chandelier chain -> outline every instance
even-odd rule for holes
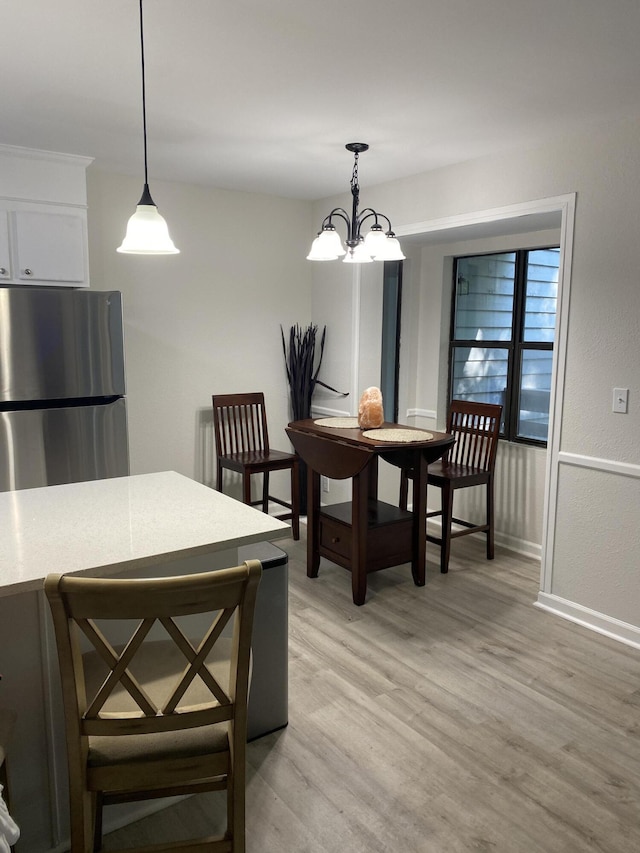
[[[358,163],[359,153],[356,151],[354,154],[354,163],[351,181],[351,190],[352,194],[359,192],[358,173]]]

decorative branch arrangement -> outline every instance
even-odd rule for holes
[[[304,329],[296,324],[289,329],[288,349],[284,331],[281,325],[282,344],[289,387],[293,420],[303,420],[311,417],[311,401],[316,385],[320,385],[343,396],[348,396],[348,393],[339,392],[319,380],[318,376],[322,362],[326,335],[326,325],[323,329],[319,344],[319,356],[316,363],[316,339],[318,326],[310,324]],[[306,515],[307,499],[307,473],[306,466],[301,460],[300,469],[300,513]]]
[[[318,326],[310,324],[304,329],[297,325],[290,327],[288,349],[284,331],[281,325],[282,343],[288,382],[289,381],[293,420],[309,418],[311,414],[311,400],[316,385],[320,385],[343,396],[348,396],[348,393],[339,392],[319,380],[318,376],[322,362],[326,335],[326,325],[323,329],[320,341],[319,357],[316,364],[316,339]]]

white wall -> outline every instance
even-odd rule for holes
[[[628,523],[629,501],[640,507],[640,364],[637,356],[640,333],[640,292],[637,269],[638,215],[640,202],[640,119],[595,125],[586,132],[567,136],[530,150],[510,152],[362,190],[363,201],[390,216],[396,231],[417,231],[419,224],[577,192],[566,366],[564,374],[559,452],[552,461],[553,493],[550,497],[547,555],[540,602],[575,618],[634,642],[640,642],[640,585],[636,582],[640,563],[640,525]],[[621,415],[610,412],[613,386],[630,387],[629,414]],[[344,196],[315,204],[315,219],[319,221],[324,210],[344,202]],[[604,560],[603,542],[615,532],[617,546]],[[350,341],[343,341],[345,354],[351,352]],[[320,297],[314,282],[314,308]],[[597,506],[608,508],[600,517]],[[592,500],[584,501],[585,488]],[[606,526],[595,523],[601,516]],[[572,470],[579,465],[580,477]]]
[[[310,319],[310,269],[305,257],[312,227],[308,203],[261,195],[201,188],[174,183],[152,182],[152,194],[181,253],[174,256],[137,256],[116,253],[141,192],[140,180],[88,170],[90,264],[92,288],[123,291],[131,470],[132,474],[172,469],[210,485],[214,480],[211,421],[211,394],[263,390],[266,398],[271,444],[278,449],[290,448],[284,429],[289,420],[289,401],[280,332],[296,322],[306,324]],[[276,479],[276,488],[286,495],[289,485]]]

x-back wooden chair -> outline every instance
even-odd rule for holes
[[[65,716],[70,789],[71,851],[83,853],[101,849],[103,805],[214,790],[227,791],[227,827],[221,834],[187,841],[182,845],[156,845],[143,851],[205,850],[211,853],[244,853],[246,723],[251,634],[256,593],[262,570],[256,559],[237,567],[186,576],[143,579],[100,579],[49,574],[44,584],[51,610],[59,659]],[[228,622],[233,625],[232,639],[221,635]],[[198,624],[186,624],[194,617]]]
[[[427,487],[434,486],[441,488],[441,510],[427,512],[427,518],[442,516],[442,533],[439,537],[427,533],[427,540],[441,546],[440,568],[442,573],[447,573],[452,539],[474,533],[485,533],[487,538],[487,559],[494,559],[494,473],[502,410],[502,405],[452,400],[449,408],[446,431],[455,436],[456,441],[442,459],[429,465]],[[455,490],[483,484],[486,488],[486,518],[484,523],[478,524],[453,517],[453,499]],[[403,470],[401,474],[399,507],[407,509],[408,480],[413,476],[411,471]],[[464,529],[452,531],[452,523],[459,525]]]
[[[286,508],[290,511],[276,516],[282,520],[291,519],[293,539],[299,540],[299,459],[297,454],[271,449],[269,442],[264,393],[251,393],[212,395],[215,443],[217,459],[216,466],[216,489],[223,492],[223,470],[227,469],[241,474],[243,483],[243,503],[253,506],[259,506],[267,514],[269,501]],[[278,470],[291,470],[291,502],[269,495],[269,473]],[[251,477],[255,474],[263,474],[262,497],[254,501],[251,494]]]

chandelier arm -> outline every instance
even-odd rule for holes
[[[371,208],[365,208],[360,214],[358,222],[358,232],[365,221],[371,217],[375,217],[375,225],[378,225],[378,218],[382,219],[386,221],[388,226],[387,233],[392,231],[391,222],[387,216],[378,212]]]
[[[350,235],[351,229],[351,223],[349,217],[347,213],[344,209],[340,208],[335,208],[327,215],[323,221],[322,226],[323,230],[327,226],[332,224],[332,217],[336,216],[342,219],[347,225],[348,235]]]

